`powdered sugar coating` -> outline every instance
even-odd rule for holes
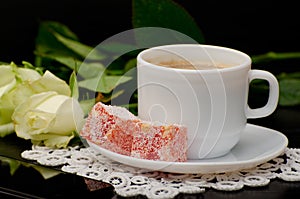
[[[82,130],[81,130],[80,135],[86,139],[104,148],[120,154],[145,159],[168,161],[178,161],[182,162],[187,160],[187,129],[183,126],[174,124],[170,125],[154,123],[143,121],[131,113],[126,109],[122,107],[107,105],[99,102],[94,105],[91,111]]]
[[[95,104],[91,111],[81,132],[81,136],[102,147],[109,150],[125,155],[130,155],[131,151],[131,145],[133,137],[131,131],[139,120],[132,114],[124,108],[115,106],[106,105],[100,102]]]
[[[140,122],[136,124],[136,128],[134,132],[133,141],[131,152],[131,156],[133,157],[145,159],[156,160],[169,161],[174,162],[178,161],[181,162],[186,161],[186,146],[186,128],[175,124],[171,125],[152,125],[146,122]]]

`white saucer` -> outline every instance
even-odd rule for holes
[[[195,160],[189,160],[186,162],[171,162],[148,160],[136,158],[119,154],[102,148],[90,142],[87,142],[91,147],[105,156],[115,161],[135,167],[152,170],[176,173],[219,173],[251,168],[268,161],[282,154],[287,146],[288,144],[288,140],[285,135],[277,131],[263,127],[251,124],[247,124],[245,129],[238,144],[232,149],[230,153],[222,157],[209,159]]]

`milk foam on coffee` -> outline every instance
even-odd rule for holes
[[[171,68],[181,69],[198,70],[218,69],[226,68],[231,67],[230,65],[215,63],[207,63],[199,61],[197,62],[193,62],[193,63],[183,60],[171,60],[169,61],[161,61],[157,63],[156,64],[160,66]]]

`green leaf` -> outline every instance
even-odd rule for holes
[[[90,111],[95,103],[96,99],[95,101],[95,98],[93,99],[82,100],[79,102],[82,109],[84,113],[84,115],[88,115]]]
[[[113,99],[118,97],[124,93],[124,90],[118,90],[120,91],[113,92],[112,95],[104,96],[101,100],[101,102],[106,103],[112,100]]]
[[[96,47],[99,48],[101,50],[111,53],[123,54],[125,52],[129,52],[135,50],[136,50],[136,46],[134,45],[122,43],[116,42],[112,42],[108,43],[103,43],[100,45]]]
[[[132,77],[122,76],[110,76],[102,75],[101,78],[97,77],[89,79],[84,80],[79,82],[78,83],[79,86],[96,92],[106,93],[110,93],[114,88],[120,84],[124,83],[132,79]]]
[[[56,21],[43,21],[41,25],[46,27],[48,30],[57,32],[65,37],[75,40],[79,40],[76,34],[67,26],[66,25]]]
[[[132,22],[134,28],[147,27],[158,27],[170,29],[175,30],[188,36],[200,43],[204,43],[204,37],[200,29],[193,18],[183,7],[176,3],[170,0],[159,0],[161,1],[155,0],[156,1],[150,0],[133,0],[133,15]],[[173,35],[173,37],[168,38],[166,37],[165,39],[171,42],[175,41],[179,38],[176,38],[177,35]],[[143,34],[148,37],[147,40],[151,39],[151,41],[155,41],[156,37],[151,38],[151,35]]]
[[[9,63],[1,61],[0,60],[0,65],[9,65]]]
[[[279,103],[279,104],[283,106],[291,106],[300,105],[300,79],[283,79],[279,81],[280,92]]]
[[[81,43],[75,40],[69,39],[55,32],[53,32],[53,34],[56,38],[59,41],[71,50],[79,55],[83,58],[87,58],[91,60],[102,60],[105,58],[104,54],[100,53],[97,49],[94,49],[94,48]]]
[[[136,103],[129,103],[131,104],[119,105],[121,106],[128,109],[129,111],[135,115],[138,115],[138,110],[137,112],[138,104]]]
[[[33,168],[38,171],[45,180],[49,179],[58,175],[62,173],[61,171],[56,170],[49,168],[39,166],[35,165],[29,165]],[[24,164],[23,162],[22,164]]]
[[[62,172],[49,168],[39,166],[16,160],[9,158],[4,157],[0,157],[0,161],[4,162],[9,165],[10,171],[10,175],[14,175],[15,173],[18,169],[22,165],[26,167],[31,167],[35,169],[41,174],[44,179],[48,179],[53,177],[57,175],[62,173]]]
[[[284,73],[281,73],[275,77],[278,77],[276,78],[280,80],[283,79],[298,79],[296,78],[300,79],[300,72],[296,72],[288,73],[282,72]]]
[[[77,77],[75,71],[73,71],[70,77],[69,84],[71,91],[71,96],[76,99],[80,98],[79,97],[79,93],[77,81]]]
[[[71,71],[65,70],[67,69],[57,65],[53,66],[53,60],[57,62],[61,62],[60,58],[67,57],[73,62],[69,63],[62,63],[64,64],[73,70],[74,67],[71,65],[75,62],[72,60],[76,60],[81,57],[79,56],[59,41],[57,39],[52,33],[57,33],[69,39],[78,40],[77,36],[66,26],[60,23],[51,21],[46,21],[41,23],[40,23],[37,36],[35,42],[35,47],[34,54],[36,55],[35,60],[35,66],[40,67],[45,67],[52,71],[56,71],[56,74],[61,77],[65,76]]]
[[[14,174],[20,166],[21,165],[20,161],[9,158],[4,157],[0,157],[0,163],[1,161],[7,163],[9,166],[10,170],[10,174],[13,175],[14,175]]]
[[[58,54],[71,56],[75,53],[81,57],[84,58],[88,57],[90,59],[95,59],[100,60],[106,57],[97,51],[98,50],[93,50],[93,47],[80,43],[77,36],[66,26],[60,23],[52,21],[46,21],[41,23],[39,28],[38,35],[36,39],[36,51],[39,53],[44,53],[55,52]]]
[[[299,59],[300,57],[300,52],[271,52],[273,51],[264,54],[256,55],[251,56],[252,62],[255,64],[269,62],[277,60],[282,60],[295,59]]]
[[[61,53],[70,55],[75,54],[70,50],[63,44],[59,41],[57,39],[53,34],[54,33],[58,33],[70,39],[77,40],[78,40],[77,36],[66,26],[60,23],[52,21],[44,21],[46,22],[42,22],[39,26],[38,35],[36,39],[36,51],[40,53],[56,52],[57,53],[61,52]]]
[[[124,70],[127,71],[131,70],[131,69],[136,67],[137,61],[135,57],[134,59],[132,59],[128,60],[128,61],[125,65]]]
[[[66,55],[57,53],[50,53],[44,54],[46,53],[40,53],[36,52],[36,55],[53,60],[62,64],[73,70],[75,70],[77,65],[81,65],[82,62],[76,58],[71,56]]]
[[[86,62],[84,62],[79,65],[78,74],[85,79],[96,77],[101,75],[105,70],[105,69],[104,65],[99,62],[94,62],[90,63]]]
[[[32,164],[24,162],[21,162],[22,165],[26,167],[31,167],[40,173],[42,177],[46,180],[58,175],[62,173],[61,171],[55,170],[51,168],[48,168]]]
[[[43,73],[43,71],[41,67],[36,67],[34,66],[30,63],[26,61],[22,61],[23,66],[24,64],[24,68],[26,68],[36,70],[41,76]]]
[[[102,80],[101,82],[98,86],[99,91],[103,89],[104,93],[108,93],[112,91],[115,87],[132,79],[132,77],[124,76],[104,76],[104,77],[100,79]]]
[[[80,107],[81,107],[85,116],[88,115],[96,101],[94,97],[93,99],[82,100],[78,103],[80,103]]]

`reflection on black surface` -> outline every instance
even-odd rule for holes
[[[288,182],[284,182],[280,180],[274,180],[274,181],[269,184],[269,185],[265,187],[251,188],[245,187],[241,190],[236,192],[226,192],[210,190],[205,194],[205,198],[208,199],[212,198],[215,199],[227,199],[229,198],[236,199],[240,198],[245,199],[280,199],[295,198],[296,195],[300,193],[299,188],[300,190],[300,183],[298,182],[292,183]]]
[[[112,198],[114,194],[112,186],[101,190],[90,192],[87,188],[82,177],[70,174],[61,174],[52,178],[45,180],[37,171],[32,168],[28,168],[23,166],[20,167],[13,176],[10,175],[8,165],[3,164],[2,162],[0,172],[0,198],[26,198],[30,199],[43,198],[98,198],[101,196],[101,198]]]

